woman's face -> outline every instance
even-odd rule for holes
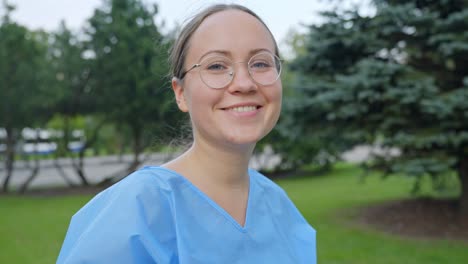
[[[259,140],[272,130],[279,117],[282,97],[282,85],[280,79],[270,85],[262,86],[253,81],[249,75],[246,62],[258,51],[267,51],[274,55],[275,47],[271,36],[263,24],[254,17],[244,12],[237,10],[226,10],[212,15],[205,19],[192,36],[185,63],[184,71],[189,69],[195,64],[208,57],[220,55],[224,56],[235,62],[234,66],[235,72],[232,82],[222,89],[213,89],[206,85],[199,76],[200,67],[187,72],[183,82],[173,80],[173,87],[179,107],[182,111],[189,112],[193,126],[195,143],[202,141],[206,143],[220,145],[240,145],[253,146]]]

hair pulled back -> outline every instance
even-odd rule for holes
[[[255,13],[251,10],[243,6],[235,4],[217,4],[209,7],[205,9],[193,17],[182,29],[178,37],[172,47],[169,58],[170,66],[171,73],[172,77],[180,78],[184,69],[185,60],[187,55],[190,44],[191,37],[205,19],[210,16],[216,13],[227,10],[238,10],[250,14],[263,24],[268,31],[271,36],[274,43],[275,51],[274,51],[277,56],[279,56],[279,52],[277,44],[270,30],[261,18]]]

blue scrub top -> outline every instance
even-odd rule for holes
[[[250,186],[245,225],[241,226],[222,208],[184,177],[174,171],[161,167],[146,167],[137,171],[99,194],[73,216],[64,242],[57,263],[181,263],[185,264],[254,263],[295,263],[316,264],[315,230],[310,226],[281,188],[261,174],[253,170],[249,170]]]

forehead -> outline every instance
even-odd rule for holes
[[[275,52],[275,46],[273,38],[265,26],[255,17],[245,12],[238,10],[226,10],[214,14],[208,17],[204,20],[193,34],[189,44],[189,48],[187,56],[187,60],[196,60],[201,58],[205,54],[214,50],[221,50],[234,57],[239,57],[246,56],[254,50],[266,49],[273,53]]]

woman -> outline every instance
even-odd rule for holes
[[[301,215],[282,189],[262,175],[248,167],[256,142],[270,132],[278,120],[281,108],[282,86],[279,76],[281,71],[277,45],[271,33],[262,20],[250,10],[238,5],[213,5],[195,16],[183,29],[172,50],[172,86],[179,109],[190,114],[194,140],[191,148],[179,157],[161,166],[143,168],[98,195],[74,216],[58,259],[58,263],[316,263],[315,232]]]

